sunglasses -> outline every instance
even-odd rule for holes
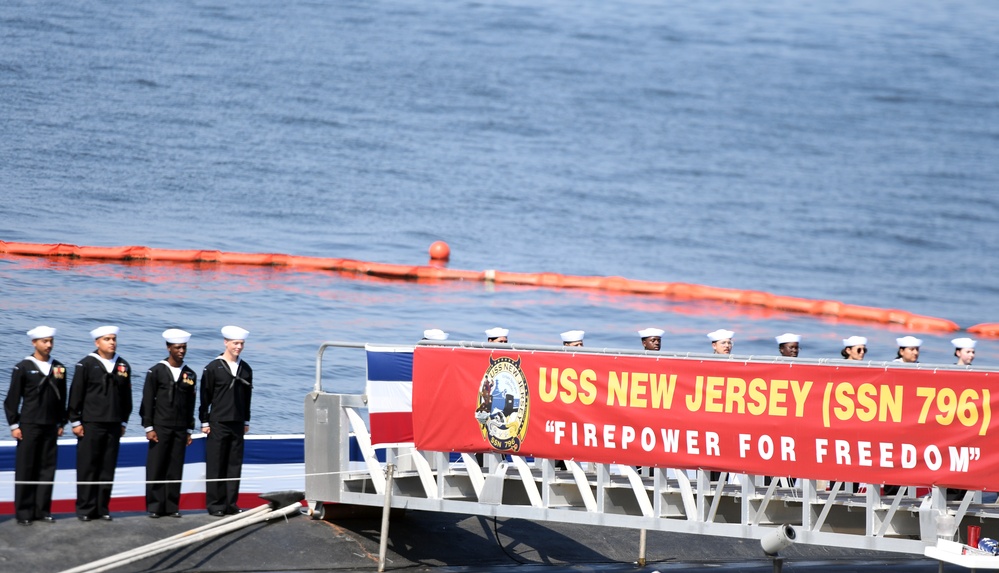
[[[853,349],[858,352],[865,353],[867,352],[867,348],[865,347],[860,347]]]

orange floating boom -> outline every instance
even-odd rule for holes
[[[967,330],[968,332],[982,336],[993,337],[999,337],[999,323],[981,323],[970,327]]]
[[[471,281],[556,288],[572,288],[721,302],[815,315],[834,316],[857,321],[900,324],[913,331],[953,332],[961,329],[955,322],[946,319],[913,314],[906,311],[854,305],[838,301],[818,300],[778,295],[760,291],[732,289],[693,284],[646,281],[615,277],[578,276],[553,273],[520,273],[491,270],[477,271],[451,269],[432,266],[415,266],[331,258],[296,256],[284,254],[241,253],[206,250],[161,249],[138,246],[104,247],[61,244],[43,244],[0,241],[0,254],[114,260],[141,260],[179,262],[209,262],[213,263],[266,266],[286,266],[300,269],[351,272],[392,279],[421,281],[434,280]],[[982,336],[999,337],[999,323],[983,323],[969,328],[968,332]]]

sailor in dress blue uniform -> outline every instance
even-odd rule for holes
[[[69,393],[68,416],[73,432],[78,437],[77,456],[77,479],[81,482],[105,482],[100,484],[77,484],[76,515],[82,521],[89,521],[98,517],[106,521],[112,520],[109,508],[121,437],[124,433],[132,409],[131,378],[130,365],[116,353],[119,328],[115,326],[103,326],[90,331],[97,349],[77,363]]]
[[[149,483],[146,487],[146,507],[149,517],[156,518],[161,516],[180,517],[179,508],[181,484],[186,448],[191,444],[194,427],[194,416],[197,393],[195,372],[183,362],[191,334],[179,329],[168,329],[162,333],[169,356],[149,369],[146,376],[139,412],[148,442],[146,469],[146,481],[169,481],[175,483]]]
[[[66,367],[50,357],[57,329],[46,326],[39,326],[27,332],[35,351],[16,365],[12,372],[10,389],[4,401],[5,412],[12,436],[17,442],[15,458],[15,481],[53,482],[57,465],[57,440],[63,433],[63,428],[66,423]],[[14,489],[14,506],[18,524],[28,525],[37,520],[52,524],[51,507],[53,486],[49,484],[17,484]]]
[[[249,332],[237,326],[226,326],[221,329],[225,348],[224,352],[205,366],[201,379],[199,416],[206,438],[206,479],[211,480],[220,479],[226,481],[210,481],[206,483],[206,509],[210,515],[220,516],[242,512],[237,504],[244,449],[244,434],[249,431],[250,411],[252,392],[252,368],[240,358]]]

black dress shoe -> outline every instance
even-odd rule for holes
[[[214,511],[209,513],[210,516],[219,517],[223,517],[227,514],[223,511]]]
[[[17,520],[17,524],[19,525],[26,526],[31,526],[33,521],[29,520],[25,519],[26,520]]]
[[[228,508],[225,513],[229,515],[234,515],[239,514],[244,512],[244,510],[240,508],[236,507],[231,507],[233,508]]]
[[[76,517],[81,521],[86,522],[88,522],[92,520],[92,518],[91,517],[84,515],[80,515]]]
[[[181,513],[177,512],[174,512],[166,515],[169,517],[174,518],[179,518],[183,517]]]
[[[50,515],[40,517],[40,521],[42,521],[46,523],[55,523],[55,520],[56,521],[54,517]]]
[[[113,519],[111,515],[106,514],[100,516],[100,519],[106,521],[112,521]]]
[[[154,512],[149,512],[148,515],[149,518],[153,518],[155,519],[160,517],[160,515]]]

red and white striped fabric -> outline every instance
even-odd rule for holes
[[[367,363],[367,373],[366,392],[368,399],[369,422],[372,445],[382,447],[412,446],[414,441],[412,414],[412,393],[413,347],[390,347],[366,345]]]
[[[281,490],[305,490],[304,435],[247,435],[245,444],[239,502],[242,507],[255,507],[261,504],[258,494]],[[136,512],[145,510],[145,469],[148,441],[140,436],[121,439],[110,505],[111,512]],[[77,438],[58,439],[57,467],[53,492],[52,512],[57,513],[71,513],[75,512],[76,488],[76,456]],[[180,505],[181,510],[205,510],[205,442],[203,434],[197,434],[192,444],[186,449]],[[0,515],[14,514],[14,484],[16,441],[4,440],[0,442]]]

